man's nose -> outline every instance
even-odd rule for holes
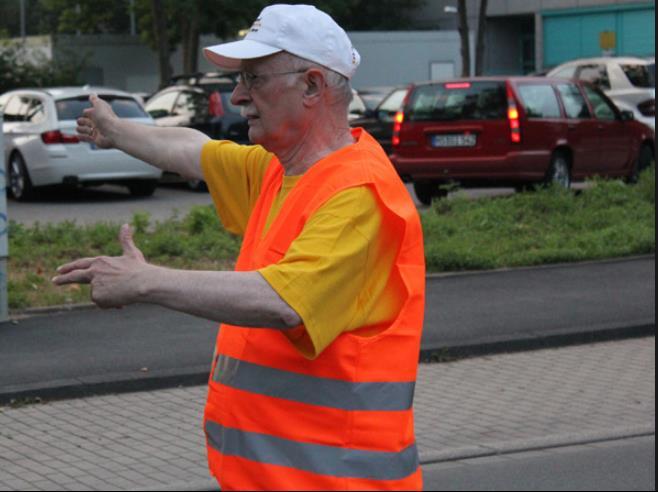
[[[248,104],[251,100],[249,91],[246,88],[240,79],[237,84],[232,93],[230,100],[232,104],[237,106],[244,105]]]

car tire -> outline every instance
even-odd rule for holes
[[[7,190],[12,198],[18,201],[26,201],[35,197],[36,193],[31,181],[25,162],[20,153],[14,152],[10,158],[8,168],[8,183]]]
[[[187,187],[192,190],[200,192],[208,191],[207,185],[205,181],[203,180],[190,180],[186,181],[186,183]]]
[[[427,206],[431,205],[432,200],[438,193],[438,187],[435,182],[429,181],[414,181],[413,184],[414,191],[418,199],[422,204]]]
[[[567,190],[571,188],[571,171],[568,158],[562,153],[556,153],[552,156],[550,165],[545,177],[544,182],[545,186],[555,185]]]
[[[145,197],[152,196],[156,189],[158,184],[158,180],[139,180],[131,182],[127,185],[131,195],[137,197]]]
[[[643,144],[640,149],[638,156],[633,163],[630,174],[626,177],[626,182],[633,184],[637,183],[641,172],[650,167],[653,163],[655,159],[654,152],[650,145],[646,144]]]

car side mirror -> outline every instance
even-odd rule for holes
[[[635,119],[634,114],[632,111],[628,110],[623,110],[620,112],[621,116],[621,120],[624,121],[632,121]]]

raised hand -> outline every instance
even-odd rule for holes
[[[114,122],[118,118],[109,104],[101,99],[95,94],[91,94],[89,99],[93,107],[83,110],[83,116],[77,119],[77,125],[76,130],[80,139],[86,142],[93,143],[101,148],[111,148],[116,146],[110,135],[112,126]]]

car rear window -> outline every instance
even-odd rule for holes
[[[560,118],[561,114],[558,101],[552,86],[547,84],[525,84],[518,86],[518,91],[521,98],[528,118]]]
[[[136,100],[131,98],[108,96],[99,96],[104,100],[109,103],[115,113],[121,118],[143,118],[148,116]],[[81,116],[84,110],[91,107],[88,96],[81,96],[79,97],[59,100],[55,102],[57,113],[58,120],[74,120]]]
[[[504,82],[483,82],[444,83],[421,86],[414,91],[408,106],[408,120],[413,121],[443,121],[466,120],[493,120],[506,118],[507,104],[506,87]]]
[[[655,88],[655,65],[622,64],[621,67],[631,84],[636,87],[647,88]]]

